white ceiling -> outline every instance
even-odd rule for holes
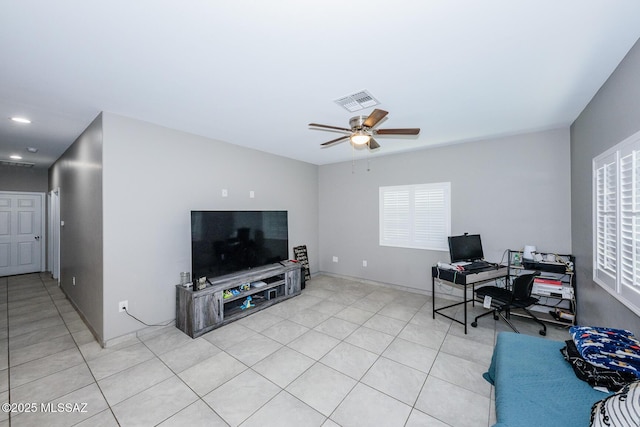
[[[384,0],[265,1],[255,0],[113,0],[105,1],[67,0],[0,0],[0,161],[15,153],[40,167],[48,167],[102,110],[316,164],[324,164],[443,144],[569,126],[640,37],[640,0]],[[340,135],[308,128],[310,122],[346,127],[351,116],[370,113],[371,108],[353,114],[334,103],[335,99],[364,89],[372,93],[390,113],[379,128],[421,127],[419,137],[376,137],[382,146],[376,153],[351,148],[348,141],[322,150],[320,144]],[[24,114],[34,123],[20,126],[6,118]],[[26,146],[38,147],[38,154],[27,153]]]

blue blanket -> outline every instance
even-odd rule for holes
[[[585,382],[577,378],[570,364],[565,360],[559,351],[566,343],[531,336],[506,332],[501,332],[498,336],[489,371],[484,374],[485,378],[495,386],[496,415],[497,423],[494,427],[529,427],[534,426],[557,427],[583,427],[589,425],[591,406],[596,402],[610,395],[594,390]]]
[[[600,327],[572,326],[570,332],[578,350],[583,358],[588,362],[598,367],[631,373],[640,379],[640,342],[629,330]]]

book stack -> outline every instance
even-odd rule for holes
[[[532,293],[538,295],[546,296],[563,297],[563,288],[562,283],[560,280],[541,278],[535,278],[532,290]]]

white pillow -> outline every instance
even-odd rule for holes
[[[597,402],[592,406],[591,413],[591,427],[632,427],[640,425],[640,380],[625,386],[618,392],[604,399]]]

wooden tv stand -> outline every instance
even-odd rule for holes
[[[213,278],[205,289],[193,291],[192,287],[176,286],[176,327],[193,338],[199,337],[203,334],[230,322],[234,321],[292,297],[301,294],[301,264],[290,261],[283,262],[256,268],[246,271]],[[224,291],[237,289],[246,284],[250,284],[250,288],[228,298],[224,298]],[[254,307],[244,309],[240,308],[248,296],[251,296]]]

